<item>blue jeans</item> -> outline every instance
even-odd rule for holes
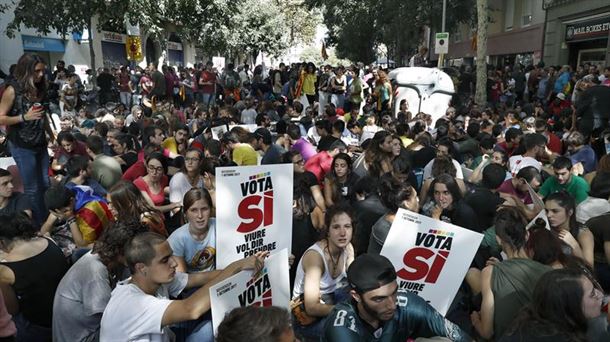
[[[52,342],[52,329],[47,327],[43,327],[32,323],[28,321],[21,313],[14,316],[13,317],[17,330],[17,334],[16,339],[17,342],[47,342],[45,341]]]
[[[202,101],[203,104],[205,109],[208,110],[211,105],[212,107],[215,103],[215,93],[201,93]]]
[[[38,224],[42,224],[47,217],[48,212],[44,202],[44,194],[49,186],[48,167],[49,169],[49,156],[46,146],[31,149],[20,147],[9,141],[9,147],[12,155],[17,165],[24,188],[24,194],[29,198],[32,208],[34,221]]]

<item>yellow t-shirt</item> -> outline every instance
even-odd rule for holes
[[[306,73],[303,80],[303,93],[307,95],[315,95],[315,83],[317,79],[317,75],[313,74]]]
[[[246,166],[257,165],[258,159],[258,154],[251,145],[247,144],[238,144],[233,150],[233,161],[239,166]]]
[[[408,138],[404,136],[401,136],[400,138],[404,147],[406,148],[407,147],[414,142],[413,141],[413,140]]]
[[[170,137],[166,139],[165,139],[162,144],[162,147],[169,150],[170,151],[175,154],[178,154],[178,148],[177,143],[174,137]]]

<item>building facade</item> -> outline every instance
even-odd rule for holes
[[[544,62],[553,65],[561,65],[568,64],[573,67],[587,63],[595,64],[602,67],[610,65],[610,1],[606,0],[545,0],[543,5],[546,10],[547,18],[544,45]]]
[[[22,26],[19,32],[15,32],[15,38],[9,38],[6,34],[6,27],[14,18],[13,11],[8,10],[0,14],[0,32],[5,33],[0,36],[0,69],[7,73],[11,64],[15,64],[23,53],[30,52],[39,54],[48,64],[52,70],[57,62],[62,59],[68,65],[74,65],[81,78],[85,76],[85,71],[91,67],[91,44],[94,53],[96,66],[115,67],[128,64],[126,46],[125,48],[126,36],[125,32],[110,32],[98,27],[96,18],[93,18],[92,36],[87,32],[72,35],[62,36],[56,33],[41,35],[34,29]],[[140,65],[145,66],[147,62],[156,61],[163,55],[165,62],[175,66],[191,66],[203,57],[196,58],[197,52],[193,43],[183,42],[174,33],[168,33],[168,42],[166,51],[162,51],[158,44],[144,32],[141,38],[144,58]],[[1,4],[11,4],[11,0],[0,0]]]
[[[541,0],[489,0],[489,16],[487,49],[488,63],[495,65],[512,65],[520,63],[525,65],[538,62],[541,57],[545,15]],[[466,25],[461,25],[450,39],[448,59],[458,63],[473,64],[476,54],[476,30]]]

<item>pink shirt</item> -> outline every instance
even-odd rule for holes
[[[168,177],[164,174],[161,180],[161,191],[158,193],[153,193],[147,184],[142,177],[140,177],[134,181],[134,185],[141,191],[147,193],[153,202],[155,206],[162,206],[165,202],[165,195],[164,188],[168,186]]]

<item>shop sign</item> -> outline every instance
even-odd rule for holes
[[[608,37],[610,30],[610,17],[606,17],[604,18],[600,18],[593,20],[577,23],[566,26],[566,32],[565,41],[570,42],[595,39]]]
[[[169,50],[182,51],[183,49],[182,44],[178,42],[176,42],[168,41],[167,46]]]
[[[106,42],[119,43],[125,43],[126,39],[125,35],[123,34],[112,32],[106,31],[102,31],[102,36],[101,40]]]

